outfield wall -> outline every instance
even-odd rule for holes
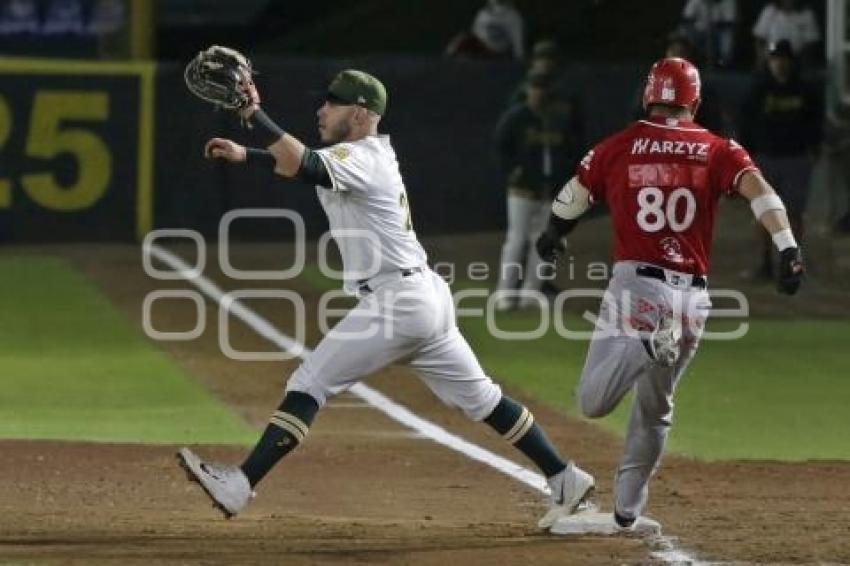
[[[27,241],[132,240],[152,229],[154,97],[155,66],[149,64],[130,64],[18,59],[0,59],[0,241]]]
[[[201,155],[204,141],[215,135],[251,142],[237,119],[191,96],[184,86],[181,64],[156,65],[0,59],[0,241],[132,241],[154,228],[192,228],[214,239],[220,217],[230,209],[249,207],[285,207],[300,210],[312,235],[325,230],[325,222],[311,186],[281,180],[268,171],[208,162]],[[376,58],[353,61],[298,59],[256,61],[264,107],[284,128],[311,144],[316,144],[315,113],[329,79],[341,68],[356,66],[373,72],[387,84],[390,105],[381,129],[392,135],[408,188],[417,232],[423,234],[477,231],[501,227],[504,222],[504,190],[494,162],[493,128],[522,74],[522,67],[505,63],[459,62],[428,58]],[[572,65],[564,71],[566,85],[575,91],[584,110],[588,144],[621,127],[630,117],[645,68]],[[747,75],[734,74],[710,77],[714,91],[732,116],[747,85]],[[278,221],[234,223],[234,235],[245,238],[287,237],[286,227]]]

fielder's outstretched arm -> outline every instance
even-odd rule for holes
[[[257,140],[260,146],[265,148],[273,159],[275,173],[288,178],[297,178],[306,182],[331,188],[332,184],[329,174],[324,164],[317,154],[292,135],[287,133],[272,120],[257,104],[251,110],[246,118],[252,124],[254,136]]]
[[[215,138],[208,143],[205,149],[206,156],[210,158],[223,158],[233,162],[267,162],[274,167],[275,173],[288,178],[297,178],[306,182],[330,188],[332,184],[330,176],[318,155],[293,136],[287,133],[270,118],[260,107],[260,96],[253,82],[249,78],[240,85],[253,102],[241,112],[242,118],[250,124],[252,133],[260,148],[247,148],[226,140]]]
[[[274,168],[277,173],[287,177],[293,177],[312,184],[332,189],[332,181],[324,164],[316,152],[304,147],[301,163],[297,171],[292,175],[282,173],[278,168],[279,160],[271,150],[243,146],[226,138],[213,138],[207,142],[203,154],[209,159],[223,159],[233,163],[256,164],[262,166]],[[296,138],[286,135],[297,142]]]

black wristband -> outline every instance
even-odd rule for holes
[[[271,146],[279,140],[285,134],[284,130],[277,125],[260,107],[254,113],[250,119],[253,126],[252,130],[254,137],[260,146],[264,148]]]
[[[274,157],[270,150],[250,147],[246,147],[246,156],[245,165],[252,165],[256,164],[265,165],[269,165],[275,168],[276,162]]]

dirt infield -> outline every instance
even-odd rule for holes
[[[230,522],[222,519],[174,462],[175,447],[0,441],[0,561],[33,563],[272,563],[305,564],[379,563],[392,564],[598,564],[652,562],[650,549],[639,540],[623,538],[564,539],[543,535],[533,527],[544,506],[541,496],[500,473],[414,435],[353,397],[344,394],[319,415],[308,442],[269,476],[246,513]],[[707,560],[763,562],[850,562],[850,466],[846,463],[705,463],[669,456],[652,486],[650,511],[689,552]],[[197,341],[160,346],[210,391],[259,428],[280,400],[282,384],[295,363],[233,362],[219,354],[215,335],[216,307],[208,307],[213,326]],[[159,285],[142,274],[137,248],[118,246],[76,248],[34,250],[66,255],[131,319],[140,321],[142,296]],[[611,482],[620,447],[619,440],[582,421],[565,417],[526,397],[538,420],[546,426],[558,446],[596,475],[599,485],[598,502],[610,509]],[[445,408],[405,369],[392,368],[371,378],[370,384],[420,414],[474,442],[514,459],[518,456],[490,431]],[[185,328],[194,307],[177,303],[157,324]],[[233,322],[234,342],[245,348],[269,349],[253,332]],[[240,448],[200,448],[202,455],[237,462],[245,452]],[[259,301],[251,306],[285,329],[287,319]],[[246,247],[241,256],[248,263],[267,254],[269,247]],[[319,333],[310,327],[306,341],[313,345]],[[308,297],[315,291],[298,289]]]

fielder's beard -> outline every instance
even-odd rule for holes
[[[333,145],[346,140],[349,136],[351,132],[351,126],[349,122],[345,121],[341,121],[334,126],[328,125],[325,126],[323,139],[322,141],[328,145]]]

